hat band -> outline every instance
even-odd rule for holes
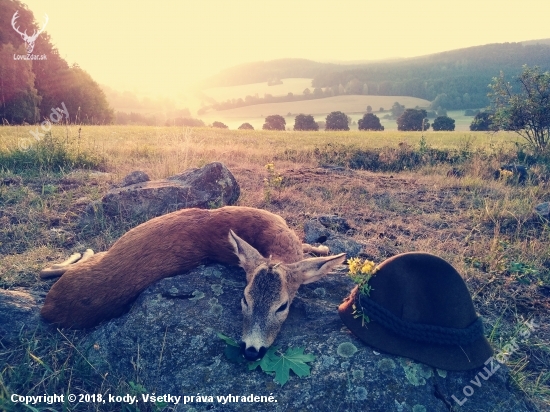
[[[363,312],[370,318],[398,335],[418,342],[448,345],[466,345],[472,343],[483,336],[483,324],[480,316],[470,325],[466,328],[460,329],[427,324],[417,323],[403,320],[371,299],[359,294],[359,303]]]

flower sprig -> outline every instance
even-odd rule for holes
[[[352,258],[347,260],[348,266],[348,273],[352,280],[357,283],[359,292],[366,296],[370,296],[370,292],[372,289],[368,282],[375,274],[377,270],[376,264],[374,262],[367,260],[362,260],[358,258]],[[353,302],[352,306],[354,319],[361,318],[362,326],[364,327],[366,323],[370,322],[369,317],[359,308]]]
[[[360,293],[364,295],[369,296],[372,288],[368,283],[371,278],[375,275],[376,269],[376,265],[374,262],[367,260],[362,260],[358,258],[352,258],[347,260],[348,266],[348,273],[351,278],[354,282],[358,284]]]

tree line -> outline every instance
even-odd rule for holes
[[[75,64],[71,66],[59,55],[59,51],[54,47],[47,32],[41,33],[36,39],[33,54],[46,57],[34,60],[15,59],[13,55],[27,55],[25,44],[18,33],[12,27],[11,22],[13,14],[18,11],[17,25],[24,31],[31,33],[39,28],[34,21],[33,13],[20,0],[0,0],[0,118],[3,124],[37,123],[48,117],[53,109],[65,105],[69,114],[69,121],[86,124],[108,124],[114,121],[114,113],[101,89],[88,73]]]

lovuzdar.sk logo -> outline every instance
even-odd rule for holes
[[[28,35],[26,30],[23,32],[20,31],[19,26],[16,26],[17,20],[19,16],[17,10],[13,16],[11,21],[13,29],[18,33],[25,42],[25,46],[27,51],[27,55],[18,55],[14,54],[14,60],[45,60],[47,55],[36,55],[32,54],[33,50],[34,50],[35,42],[38,37],[44,30],[49,20],[48,14],[45,14],[45,21],[43,25],[39,31],[34,30],[32,35]]]

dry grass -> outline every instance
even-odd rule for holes
[[[547,320],[550,304],[550,225],[532,212],[535,204],[550,200],[550,188],[545,184],[520,186],[492,180],[492,172],[500,162],[513,158],[509,136],[463,135],[432,133],[425,135],[428,146],[462,153],[459,166],[466,174],[460,179],[445,176],[450,165],[436,162],[411,171],[376,173],[348,168],[330,169],[319,167],[319,151],[326,153],[329,142],[334,153],[324,159],[350,159],[349,150],[380,148],[384,140],[390,148],[382,148],[379,156],[389,159],[401,150],[419,151],[420,134],[374,133],[289,133],[194,130],[190,132],[178,128],[88,127],[81,132],[79,150],[92,150],[102,161],[98,164],[106,174],[83,171],[23,171],[21,183],[1,184],[3,180],[13,182],[15,175],[5,169],[0,175],[0,288],[29,287],[47,290],[48,284],[37,281],[37,270],[53,260],[88,247],[103,251],[133,224],[116,225],[106,222],[102,232],[81,234],[74,223],[87,203],[100,197],[114,183],[133,170],[144,170],[153,178],[160,178],[216,160],[225,162],[241,185],[240,205],[264,208],[279,214],[301,235],[306,218],[320,214],[337,214],[346,218],[354,229],[352,235],[366,244],[364,255],[377,262],[401,252],[428,251],[447,259],[463,275],[472,293],[476,308],[484,318],[490,339],[496,350],[500,349],[518,333],[518,324],[533,318],[539,326],[508,362],[517,386],[544,410],[550,403],[550,327]],[[282,189],[273,188],[270,200],[266,200],[264,179],[267,175],[265,164],[273,161],[283,180]],[[15,150],[17,139],[28,132],[23,128],[2,128],[4,153]],[[14,365],[19,355],[0,350],[0,364]],[[15,372],[0,369],[0,394],[13,377]],[[68,356],[82,360],[66,342],[71,340],[60,337]],[[73,139],[77,130],[59,130]],[[82,362],[75,362],[72,367],[77,374]],[[397,144],[407,139],[409,149]],[[100,385],[103,381],[93,380],[87,385]],[[60,380],[57,384],[61,388],[67,382]],[[52,388],[45,383],[37,389]],[[47,355],[48,347],[40,349]]]

